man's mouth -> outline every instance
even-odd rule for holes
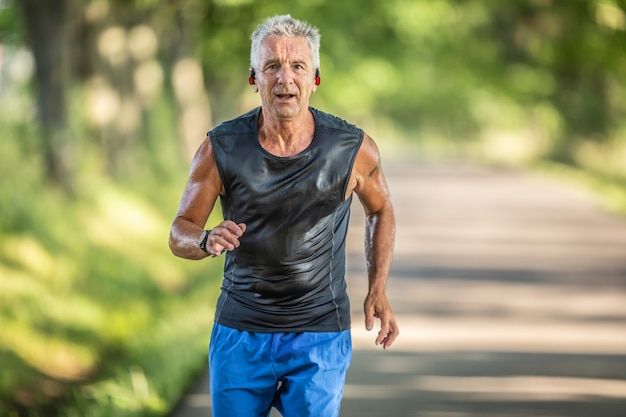
[[[295,97],[295,94],[289,94],[286,93],[282,94],[276,94],[276,97],[282,100],[290,99]]]

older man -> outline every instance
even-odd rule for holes
[[[261,106],[211,130],[197,152],[170,234],[170,248],[175,255],[190,259],[226,254],[221,292],[217,305],[209,352],[210,380],[214,417],[267,417],[273,405],[286,417],[329,417],[338,415],[347,369],[351,360],[350,309],[345,280],[345,245],[352,195],[356,193],[366,213],[365,244],[369,289],[364,305],[366,329],[371,330],[377,317],[381,327],[374,342],[387,349],[398,336],[398,327],[386,294],[386,283],[391,264],[395,229],[394,215],[376,144],[362,130],[336,117],[309,107],[309,100],[320,84],[319,33],[315,27],[286,15],[269,18],[257,27],[252,35],[249,84],[260,96]],[[221,203],[224,221],[209,230],[203,229],[218,197]]]

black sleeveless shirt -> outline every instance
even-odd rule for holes
[[[352,198],[344,199],[355,158],[364,136],[363,131],[332,115],[310,108],[315,120],[315,134],[308,148],[294,156],[278,157],[264,150],[258,140],[259,107],[233,120],[223,123],[208,133],[225,191],[221,198],[223,218],[248,225],[246,231],[240,239],[240,247],[226,254],[222,287],[216,310],[216,323],[242,330],[260,332],[332,332],[350,329],[350,309],[345,280],[345,244]]]

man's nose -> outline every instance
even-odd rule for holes
[[[292,82],[293,80],[293,73],[290,67],[288,66],[282,66],[279,70],[277,74],[278,82],[284,84],[288,84]]]

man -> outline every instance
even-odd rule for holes
[[[345,281],[345,243],[352,193],[357,193],[366,213],[365,245],[369,288],[364,304],[366,329],[371,330],[377,317],[380,321],[380,330],[374,342],[387,349],[398,336],[398,326],[386,295],[386,283],[391,264],[395,227],[394,216],[376,145],[363,131],[338,118],[309,107],[309,98],[320,83],[319,54],[320,35],[316,28],[285,15],[270,18],[258,26],[252,35],[250,81],[254,91],[260,95],[261,106],[210,131],[194,157],[190,174],[170,235],[170,248],[175,255],[191,260],[226,253],[223,283],[217,305],[209,352],[210,382],[214,417],[267,417],[273,405],[286,417],[329,417],[338,415],[346,373],[351,357],[350,310]],[[219,195],[224,221],[209,230],[203,229]]]

